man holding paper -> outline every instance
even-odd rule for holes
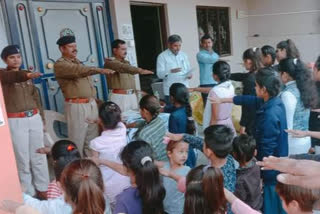
[[[190,63],[187,55],[183,52],[181,50],[182,38],[178,35],[171,35],[168,39],[168,49],[164,51],[158,56],[157,61],[157,76],[161,79],[163,79],[163,88],[165,97],[165,101],[168,105],[170,99],[169,98],[169,90],[170,86],[174,83],[181,83],[189,87],[189,79],[191,79],[193,74],[193,69],[191,69]]]

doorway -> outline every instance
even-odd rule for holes
[[[150,94],[152,94],[151,83],[155,82],[160,80],[156,77],[156,63],[157,57],[166,47],[167,32],[166,23],[165,12],[165,8],[163,4],[154,4],[135,2],[131,2],[131,13],[134,35],[138,67],[154,71],[155,73],[154,75],[140,75],[140,80],[141,90],[145,91]]]

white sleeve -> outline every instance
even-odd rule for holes
[[[292,129],[293,127],[294,114],[295,112],[297,101],[296,97],[290,92],[286,91],[281,94],[281,98],[285,107],[286,112],[287,124],[288,129]]]
[[[190,71],[191,70],[191,66],[187,55],[185,54],[184,54],[185,68],[183,71],[183,74],[187,75]]]
[[[156,69],[158,78],[163,79],[167,76],[169,72],[167,70],[166,72],[165,60],[164,56],[161,54],[160,54],[157,59],[157,65]]]
[[[41,213],[45,213],[48,214],[48,213],[52,214],[57,213],[57,214],[62,213],[72,213],[72,209],[71,206],[64,202],[64,199],[61,197],[54,199],[41,201],[26,194],[23,194],[23,199],[25,204],[30,206],[37,210]]]

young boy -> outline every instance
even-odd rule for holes
[[[236,177],[236,172],[233,158],[230,154],[232,151],[232,142],[234,135],[233,131],[228,127],[224,125],[212,125],[205,129],[204,133],[205,137],[204,140],[199,137],[187,134],[173,134],[168,136],[169,138],[173,137],[172,140],[177,141],[182,141],[189,143],[190,146],[199,150],[203,152],[205,156],[209,159],[211,165],[219,168],[222,170],[224,177],[224,187],[233,193],[235,191]],[[166,172],[163,170],[161,170],[164,176],[170,177],[174,179],[178,182],[178,188],[181,192],[185,192],[186,188],[186,181],[185,177],[179,176],[172,172]],[[231,209],[228,207],[228,213],[231,213]]]
[[[289,185],[278,182],[276,186],[276,190],[280,197],[281,198],[283,207],[287,214],[310,214],[315,213],[317,212],[313,212],[314,205],[316,204],[320,197],[319,190],[315,190],[307,189],[302,187],[291,185]]]
[[[40,114],[42,115],[42,109],[39,94],[31,79],[41,76],[39,73],[32,73],[29,71],[24,71],[20,69],[22,62],[19,46],[15,45],[9,45],[3,49],[1,56],[2,60],[7,64],[7,68],[1,72],[0,76],[10,128],[17,165],[20,182],[22,186],[26,189],[26,193],[32,196],[36,194],[40,198],[46,198],[46,193],[49,181],[48,169],[46,156],[41,154],[36,153],[36,150],[43,147],[44,145],[43,123]]]
[[[222,103],[229,102],[238,105],[246,105],[253,106],[256,110],[256,128],[253,134],[257,143],[257,158],[259,161],[268,156],[284,157],[288,156],[288,136],[285,130],[287,129],[286,114],[284,106],[280,98],[277,96],[280,88],[280,82],[274,73],[274,71],[270,66],[259,70],[256,75],[256,92],[257,96],[235,96],[234,98],[216,99],[210,101],[214,103]],[[264,184],[264,214],[272,214],[276,212],[280,213],[284,213],[281,204],[280,199],[275,190],[277,171],[271,170],[267,171],[262,171],[262,177]]]
[[[233,157],[238,161],[240,166],[237,170],[237,177],[235,195],[241,200],[250,206],[254,209],[259,211],[262,209],[263,201],[261,192],[260,177],[260,167],[256,165],[256,160],[254,156],[256,155],[256,144],[255,140],[252,136],[244,135],[244,134],[237,137],[233,140]]]
[[[261,48],[262,58],[262,64],[266,67],[271,67],[275,69],[278,72],[277,68],[279,67],[274,65],[276,58],[276,52],[275,50],[272,46],[266,45]]]

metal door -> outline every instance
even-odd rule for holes
[[[36,83],[41,95],[43,105],[48,109],[54,110],[62,113],[64,108],[63,96],[60,88],[54,76],[53,69],[53,65],[56,60],[62,56],[56,43],[62,29],[68,28],[72,30],[75,34],[78,47],[78,58],[86,65],[99,67],[103,67],[104,58],[110,54],[109,41],[104,1],[99,1],[95,0],[87,1],[83,0],[74,2],[70,1],[55,1],[7,0],[6,2],[11,34],[13,43],[21,44],[24,67],[33,70],[43,72],[42,78],[37,80]],[[92,77],[97,91],[97,97],[100,99],[106,99],[107,95],[107,91],[105,77],[101,75],[96,75]]]

